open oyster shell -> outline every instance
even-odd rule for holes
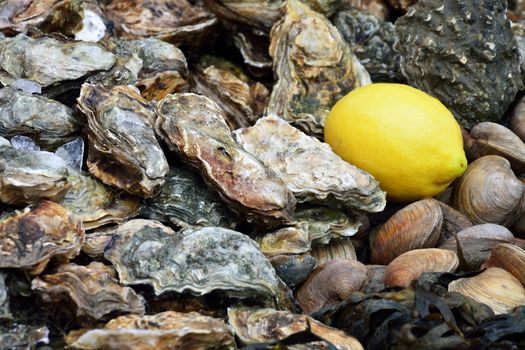
[[[272,28],[271,37],[270,54],[273,59],[273,68],[277,81],[272,91],[266,111],[269,114],[274,113],[311,135],[322,138],[325,120],[332,106],[342,97],[352,90],[371,82],[369,74],[352,53],[348,44],[343,38],[337,29],[322,15],[313,11],[306,5],[297,0],[288,0],[286,4],[286,15]]]
[[[251,126],[261,116],[268,101],[269,93],[268,89],[261,83],[252,81],[242,70],[241,68],[226,60],[216,57],[205,55],[200,59],[192,76],[193,86],[193,91],[208,97],[221,106],[225,113],[225,118],[228,125],[232,130],[242,127]]]
[[[315,207],[313,208],[302,208],[297,210],[294,214],[296,223],[291,227],[283,228],[271,233],[260,236],[257,240],[261,247],[261,251],[268,256],[272,256],[282,254],[297,254],[304,253],[310,250],[312,245],[318,245],[327,244],[330,240],[354,235],[362,224],[359,218],[352,218],[346,215],[342,212],[322,207]]]
[[[176,92],[183,92],[189,90],[188,73],[188,69],[186,59],[182,51],[173,45],[154,38],[146,38],[148,39],[130,40],[119,40],[115,49],[115,53],[120,56],[131,56],[136,53],[143,63],[142,68],[138,76],[138,80],[135,85],[139,88],[143,97],[148,100],[160,100],[168,94]]]
[[[346,206],[371,212],[382,211],[386,203],[385,194],[371,175],[344,161],[332,151],[329,145],[322,143],[318,140],[303,133],[275,115],[271,115],[258,120],[255,126],[234,131],[234,135],[237,142],[242,148],[256,157],[277,174],[294,194],[299,202],[319,202],[325,204]]]
[[[31,274],[40,274],[52,258],[61,261],[67,261],[78,254],[84,239],[84,233],[80,221],[76,218],[65,208],[53,202],[44,201],[37,205],[26,208],[0,220],[0,268],[14,268],[26,270]]]
[[[235,341],[230,329],[221,319],[204,316],[196,312],[182,313],[171,311],[167,311],[158,314],[144,316],[130,315],[118,317],[108,322],[104,327],[90,330],[72,331],[66,337],[66,341],[70,347],[86,350],[106,349],[137,350],[155,349],[159,350],[182,349],[193,349],[197,350],[210,349],[235,349]]]
[[[11,87],[0,88],[0,135],[6,137],[17,135],[27,135],[31,136],[37,140],[39,144],[47,148],[53,148],[72,139],[72,134],[80,130],[80,122],[73,112],[70,108],[60,103],[42,96],[32,95]]]
[[[224,115],[219,106],[211,100],[203,96],[188,93],[169,95],[157,105],[158,118],[156,122],[156,132],[167,143],[171,150],[176,151],[186,163],[199,171],[210,188],[217,192],[223,200],[228,203],[230,208],[250,221],[254,221],[265,226],[272,226],[290,221],[295,204],[295,199],[283,182],[268,170],[262,163],[236,144],[224,119]]]
[[[76,309],[77,316],[87,316],[97,320],[114,313],[128,313],[145,314],[145,302],[142,296],[136,294],[132,288],[120,286],[116,277],[116,273],[113,268],[98,262],[93,262],[86,266],[82,266],[71,263],[59,266],[54,273],[41,276],[32,280],[31,288],[39,294],[45,302],[58,304],[65,301],[72,303]]]
[[[171,169],[161,190],[158,196],[148,199],[145,211],[147,216],[165,222],[167,221],[184,228],[202,226],[200,227],[215,226],[229,228],[236,228],[235,214],[231,213],[225,204],[212,192],[207,187],[203,180],[196,174],[186,168],[179,167]]]
[[[199,2],[195,3],[185,0],[110,0],[103,3],[101,7],[106,18],[113,23],[116,34],[122,38],[135,39],[153,37],[176,44],[194,45],[205,44],[205,39],[214,29],[218,23],[216,17],[205,9]]]
[[[34,39],[22,34],[12,38],[4,38],[0,40],[0,82],[4,85],[12,85],[19,79],[25,79],[33,81],[44,87],[60,82],[78,79],[96,71],[110,69],[115,63],[114,55],[98,44],[94,43],[59,40],[51,37],[42,37]]]
[[[44,151],[34,151],[18,149],[7,146],[0,146],[0,201],[8,204],[17,205],[32,204],[44,199],[59,201],[63,199],[66,192],[70,186],[67,180],[69,172],[67,164],[58,156],[52,153]]]
[[[247,297],[257,295],[272,300],[279,294],[280,283],[271,264],[259,250],[257,244],[246,236],[238,232],[218,227],[209,227],[196,230],[192,229],[177,233],[165,226],[155,221],[136,219],[119,226],[115,232],[112,244],[106,248],[105,255],[106,259],[112,262],[118,271],[121,283],[128,284],[147,284],[152,285],[157,296],[167,291],[186,292],[201,295],[220,290],[234,296]]]
[[[83,4],[83,0],[5,0],[0,3],[0,31],[4,33],[11,34],[18,32],[24,32],[30,27],[36,27],[45,32],[58,32],[67,35],[73,34],[80,29],[84,15]]]
[[[228,309],[228,321],[237,337],[245,344],[272,343],[282,340],[299,333],[307,331],[331,344],[334,349],[343,350],[360,350],[364,349],[358,340],[342,331],[332,328],[321,323],[308,316],[293,314],[283,311],[278,311],[271,309],[229,308]]]
[[[78,100],[79,108],[87,117],[89,148],[87,164],[90,172],[104,183],[117,187],[128,192],[148,197],[157,193],[164,181],[164,177],[169,169],[167,161],[154,133],[153,124],[155,113],[149,103],[142,98],[137,90],[128,86],[116,86],[112,88],[107,88],[97,85],[83,84]]]

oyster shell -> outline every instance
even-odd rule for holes
[[[363,348],[358,340],[342,331],[332,328],[321,323],[306,315],[298,315],[283,311],[278,311],[271,309],[229,308],[228,309],[228,322],[233,329],[236,336],[245,344],[272,343],[282,340],[299,333],[307,331],[331,344],[335,350],[362,350]]]
[[[251,126],[261,116],[268,101],[269,93],[268,89],[261,83],[252,81],[242,70],[241,68],[228,61],[217,57],[204,55],[199,61],[192,76],[193,86],[192,90],[197,93],[201,94],[210,98],[220,105],[225,113],[225,118],[228,125],[232,130],[242,127]]]
[[[9,292],[6,283],[7,276],[8,278],[7,272],[0,271],[0,320],[4,319],[8,318],[7,319],[11,318],[11,316],[9,306]]]
[[[0,345],[2,349],[9,350],[26,350],[35,349],[37,345],[48,344],[49,342],[49,330],[46,326],[38,325],[28,325],[17,323],[0,323]]]
[[[381,82],[404,81],[404,77],[401,72],[400,65],[400,56],[394,49],[394,44],[397,38],[394,25],[390,22],[382,20],[373,15],[354,10],[355,11],[340,11],[334,16],[333,21],[335,25],[351,48],[353,53],[369,73],[373,82]]]
[[[326,244],[335,238],[339,238],[351,236],[357,232],[362,223],[359,219],[351,218],[343,213],[328,208],[318,207],[311,208],[300,208],[294,213],[295,223],[293,227],[286,227],[259,237],[257,240],[263,253],[270,256],[281,254],[297,254],[306,252],[310,250],[312,245],[319,245]]]
[[[142,99],[138,91],[131,87],[123,86],[116,86],[112,88],[107,88],[97,85],[83,84],[78,100],[79,108],[87,117],[89,148],[87,164],[90,172],[104,183],[115,186],[128,192],[150,197],[157,193],[160,188],[169,169],[167,161],[154,133],[153,124],[155,117],[155,112],[148,102]]]
[[[14,268],[26,270],[31,274],[40,274],[51,259],[62,261],[67,261],[77,255],[84,240],[84,232],[79,221],[66,209],[58,204],[46,200],[37,205],[26,208],[0,220],[0,268]]]
[[[104,252],[106,248],[110,243],[112,239],[116,229],[115,227],[105,227],[86,234],[85,237],[85,241],[81,249],[87,255],[95,260],[99,260],[100,261],[104,260]]]
[[[12,38],[4,38],[0,40],[0,82],[4,85],[13,85],[17,79],[27,79],[35,82],[45,87],[55,83],[82,78],[89,74],[97,71],[110,69],[115,63],[114,55],[101,46],[95,43],[62,41],[51,37],[42,37],[35,39],[20,34]]]
[[[277,275],[284,283],[292,289],[302,283],[309,276],[316,264],[316,259],[309,255],[279,255],[270,258],[270,262],[275,269]]]
[[[237,143],[248,152],[252,154],[260,160],[280,177],[300,202],[310,201],[354,208],[371,212],[377,212],[383,210],[386,203],[385,194],[371,175],[344,161],[331,150],[330,146],[319,141],[303,133],[275,115],[271,115],[258,120],[254,127],[236,130],[234,134]]]
[[[139,74],[143,66],[143,61],[135,54],[127,56],[116,56],[116,64],[109,70],[100,72],[88,77],[85,82],[94,85],[102,85],[106,87],[110,87],[118,85],[135,85],[138,79]]]
[[[154,38],[148,38],[137,40],[119,40],[115,49],[115,53],[120,56],[131,56],[136,53],[142,61],[143,65],[138,76],[138,80],[135,85],[139,88],[143,97],[148,100],[159,100],[163,98],[167,95],[176,92],[183,92],[189,89],[188,74],[188,69],[186,59],[182,51],[173,45]]]
[[[31,289],[37,292],[45,302],[58,304],[65,300],[71,302],[76,309],[77,317],[87,316],[97,320],[114,313],[128,313],[145,314],[145,302],[142,296],[136,294],[134,290],[129,287],[123,287],[119,285],[114,269],[99,262],[93,262],[86,266],[80,266],[72,263],[59,266],[53,274],[48,274],[32,279]]]
[[[269,37],[266,35],[258,33],[253,33],[250,31],[240,31],[231,34],[234,44],[240,52],[245,64],[252,68],[253,71],[263,74],[268,70],[271,70],[272,64],[272,60],[268,53]]]
[[[408,8],[417,2],[417,0],[388,0],[388,1],[394,8],[398,10],[407,11]]]
[[[80,122],[76,117],[70,108],[60,103],[42,96],[33,96],[29,93],[22,92],[12,87],[0,88],[0,135],[6,137],[17,135],[28,135],[36,138],[39,144],[47,148],[53,148],[72,139],[72,134],[80,130]]]
[[[4,33],[11,34],[18,32],[24,32],[30,27],[36,27],[48,33],[57,32],[67,35],[73,34],[81,27],[84,14],[82,0],[5,0],[0,3],[0,31]]]
[[[82,28],[75,32],[75,40],[97,42],[102,39],[103,39],[106,34],[107,27],[105,23],[100,9],[96,1],[90,1],[84,4],[84,17],[82,21]]]
[[[167,143],[171,150],[176,151],[186,163],[199,171],[209,187],[218,193],[222,199],[228,203],[230,208],[238,214],[246,217],[248,221],[254,221],[265,226],[272,226],[290,221],[295,204],[295,200],[292,194],[285,186],[282,181],[273,175],[262,163],[236,144],[226,123],[221,109],[211,100],[203,96],[188,93],[169,95],[157,105],[158,118],[155,127],[158,135]]]
[[[322,138],[325,120],[332,106],[342,97],[352,90],[363,85],[370,83],[370,77],[368,73],[352,53],[349,46],[336,28],[322,15],[313,11],[306,5],[296,0],[287,0],[286,5],[286,14],[283,19],[276,23],[271,32],[270,54],[273,59],[273,68],[277,81],[272,91],[266,113],[270,114],[274,113],[311,135]]]
[[[145,210],[148,217],[165,222],[170,222],[182,228],[214,226],[229,228],[235,228],[236,224],[235,217],[218,197],[208,189],[203,181],[198,175],[187,169],[180,167],[175,168],[171,168],[164,184],[161,188],[159,195],[147,200],[147,206]]]
[[[221,290],[231,295],[244,297],[257,295],[271,299],[277,296],[280,286],[279,281],[271,264],[259,250],[257,244],[245,235],[231,230],[216,227],[188,230],[177,233],[155,221],[136,219],[121,225],[116,230],[112,244],[106,248],[105,256],[117,269],[122,284],[149,284],[153,286],[155,294],[159,295],[167,291],[188,292],[199,295],[207,294],[214,290]]]
[[[167,311],[158,314],[144,316],[132,315],[120,316],[110,321],[102,328],[89,330],[73,331],[66,336],[66,341],[70,347],[86,350],[106,349],[135,350],[155,349],[159,350],[182,349],[193,349],[197,350],[210,349],[235,349],[235,341],[230,329],[221,319],[204,316],[196,312],[182,313],[171,311]]]
[[[410,8],[406,15],[398,19],[395,25],[399,38],[396,48],[402,55],[401,64],[402,71],[410,84],[436,97],[447,106],[462,125],[470,129],[480,121],[498,121],[510,105],[521,85],[519,54],[506,12],[507,2],[503,0],[461,1],[453,0],[425,0],[418,2]]]
[[[110,0],[101,4],[104,15],[113,24],[115,33],[120,37],[130,39],[153,37],[179,45],[180,44],[190,45],[205,44],[205,38],[213,31],[218,23],[217,19],[200,4],[184,0]]]
[[[352,10],[356,10],[373,15],[380,19],[385,20],[390,16],[390,10],[387,4],[387,0],[343,0],[342,5],[341,3],[340,11]]]
[[[0,147],[0,201],[8,204],[17,205],[32,204],[44,199],[49,199],[55,201],[59,201],[63,199],[66,192],[70,186],[67,180],[69,170],[66,163],[58,156],[52,153],[43,151],[29,151],[17,149],[8,146]]]

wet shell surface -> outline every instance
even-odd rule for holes
[[[348,239],[337,239],[339,240],[334,240],[324,245],[314,247],[310,252],[311,255],[316,258],[318,265],[321,265],[331,260],[341,259],[350,260],[357,260],[356,251],[352,240]]]
[[[483,266],[490,267],[498,267],[503,269],[512,274],[516,278],[525,286],[525,250],[513,244],[507,243],[501,243],[492,247],[490,258],[486,262]]]

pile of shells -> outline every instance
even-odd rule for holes
[[[503,0],[330,0],[276,0],[261,2],[242,0],[21,0],[0,2],[0,349],[253,349],[476,349],[525,347],[525,96],[525,2]],[[462,126],[469,169],[441,195],[405,204],[388,203],[380,184],[370,174],[342,160],[323,140],[324,121],[335,102],[352,90],[372,82],[405,82],[441,99]]]

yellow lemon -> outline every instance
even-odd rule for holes
[[[370,173],[380,182],[380,187],[387,192],[387,199],[400,202],[414,201],[424,197],[435,196],[449,186],[452,181],[466,170],[467,164],[460,127],[450,111],[437,99],[417,89],[401,84],[378,83],[365,86],[354,90],[342,98],[335,104],[326,120],[324,131],[325,140],[339,156],[348,162]]]

